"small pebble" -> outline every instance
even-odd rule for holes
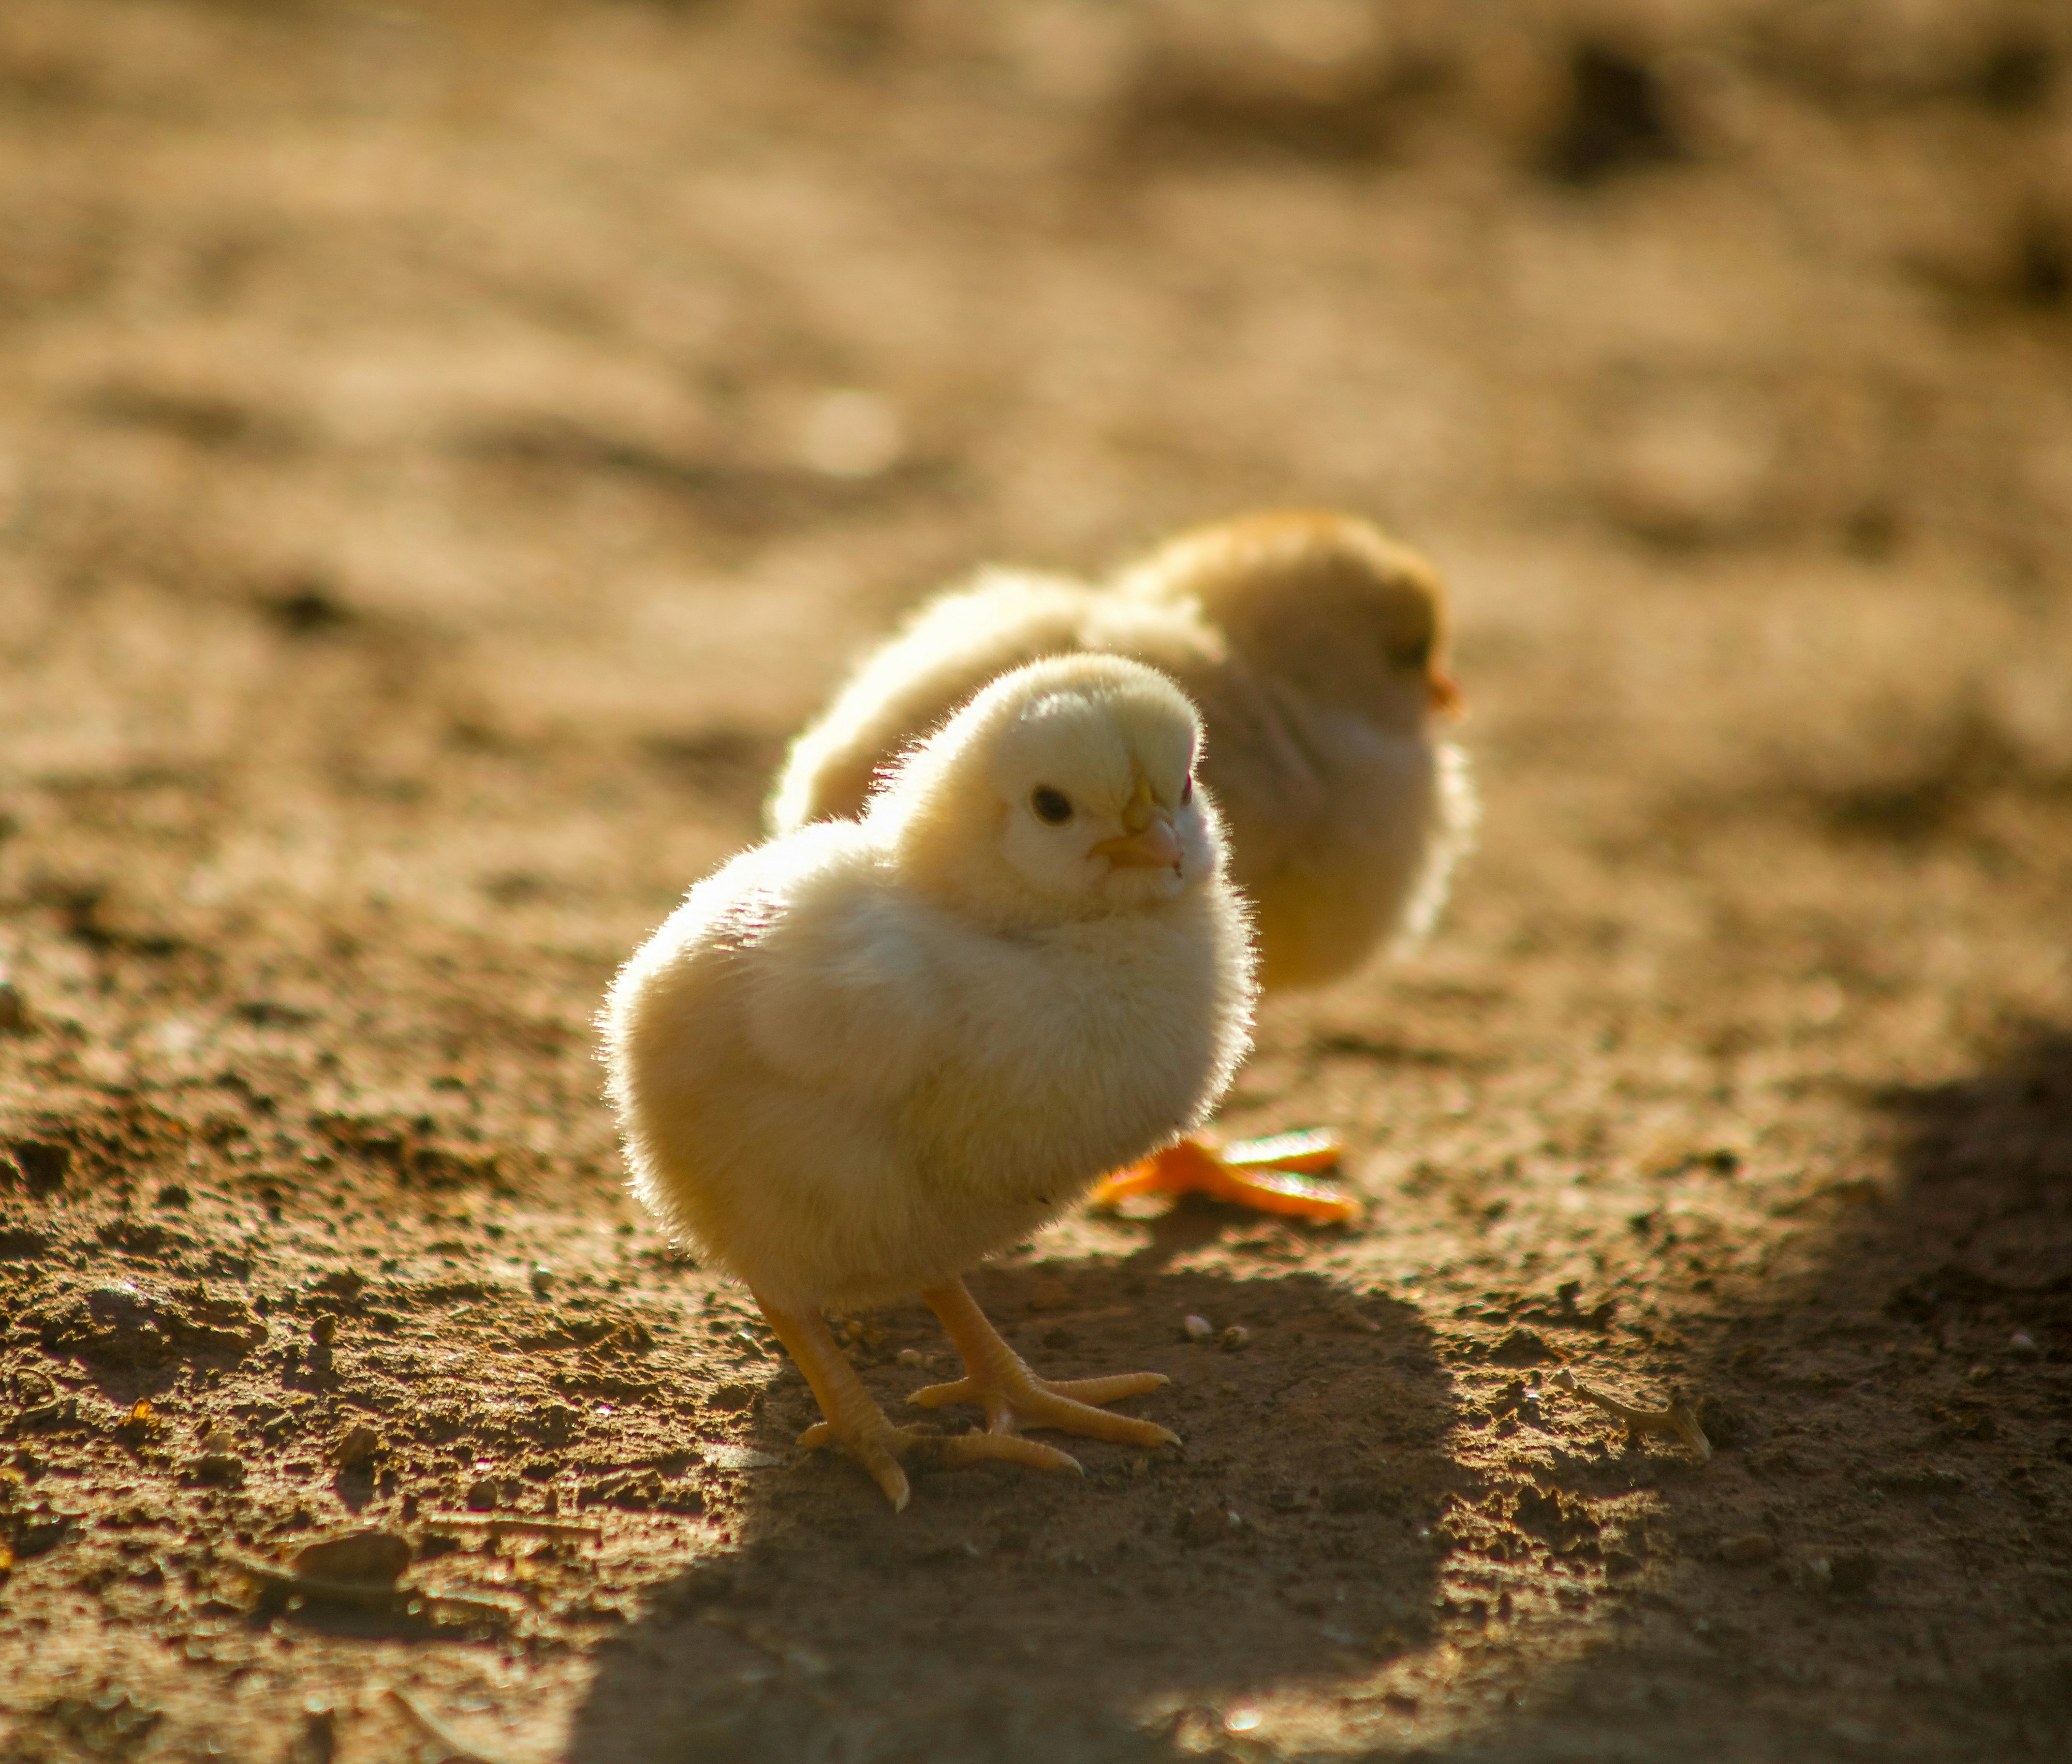
[[[332,1454],[334,1462],[342,1467],[350,1467],[365,1463],[380,1449],[382,1442],[376,1429],[364,1424],[352,1425],[342,1437]]]
[[[529,1279],[531,1290],[536,1299],[545,1299],[551,1292],[556,1281],[555,1272],[545,1264],[535,1264],[531,1271]]]
[[[2008,1351],[2012,1357],[2024,1359],[2033,1359],[2040,1357],[2041,1351],[2037,1343],[2033,1337],[2025,1331],[2017,1330],[2012,1334],[2008,1343]]]
[[[1223,1330],[1219,1338],[1219,1345],[1225,1352],[1235,1352],[1241,1350],[1248,1345],[1250,1339],[1250,1331],[1244,1326],[1233,1325]]]
[[[371,1528],[353,1529],[311,1541],[297,1552],[293,1562],[298,1573],[313,1578],[345,1582],[395,1584],[410,1565],[413,1552],[408,1540],[398,1534]]]
[[[328,1345],[335,1340],[338,1332],[338,1322],[336,1317],[327,1314],[320,1314],[312,1320],[310,1328],[310,1334],[312,1341],[319,1345]]]
[[[1215,1327],[1207,1318],[1198,1314],[1190,1314],[1183,1318],[1182,1326],[1186,1338],[1195,1342],[1205,1341],[1215,1334]]]
[[[1777,1552],[1774,1540],[1766,1532],[1753,1532],[1724,1539],[1720,1544],[1718,1552],[1721,1560],[1734,1565],[1754,1565],[1773,1560]]]
[[[919,1367],[923,1363],[923,1357],[919,1350],[910,1347],[900,1349],[894,1356],[895,1365],[905,1367]]]

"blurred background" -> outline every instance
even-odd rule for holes
[[[524,1189],[542,1217],[620,1206],[589,1022],[609,972],[701,872],[754,837],[767,772],[854,655],[920,594],[985,560],[1101,571],[1178,525],[1265,504],[1339,505],[1377,519],[1435,558],[1450,584],[1486,826],[1437,938],[1414,961],[1271,1016],[1232,1117],[1244,1126],[1337,1120],[1388,1227],[1345,1251],[1340,1277],[1396,1279],[1454,1360],[1497,1293],[1567,1265],[1626,1295],[1634,1388],[1758,1365],[1736,1347],[1805,1329],[1793,1378],[1741,1395],[1751,1439],[1803,1425],[1766,1491],[1731,1462],[1664,1509],[1696,1540],[1661,1647],[1576,1668],[1568,1756],[1594,1756],[1593,1673],[1659,1757],[1739,1721],[1750,1758],[1915,1730],[2003,1758],[2063,1731],[2063,1584],[2072,1554],[2063,1401],[2072,875],[2072,11],[2056,0],[9,0],[0,10],[0,1135],[28,1188],[46,1167],[109,1183],[159,1153],[266,1184],[274,1221],[311,1185],[430,1168]],[[1786,1540],[1859,1538],[1915,1576],[1879,1616],[1789,1627],[1757,1590],[1705,1605],[1721,1488]],[[1832,1415],[1897,1317],[1943,1404],[1994,1401],[2000,1430],[1962,1435],[1984,1507],[1877,1529],[1864,1465],[1919,1443],[1926,1383]],[[1514,1680],[1453,1662],[1466,1702],[1494,1722]],[[1730,1666],[1700,1686],[1689,1613],[1705,1609]],[[1963,1627],[1991,1659],[1905,1667]],[[1536,1658],[1555,1676],[1588,1651],[1581,1616]],[[2036,1363],[1986,1385],[2017,1326]]]
[[[1449,572],[1501,828],[1505,752],[1617,733],[1628,763],[1730,789],[1790,775],[1825,790],[1955,790],[1983,775],[2072,774],[2066,556],[2072,500],[2072,24],[2050,0],[1666,0],[1658,4],[1346,0],[1008,0],[982,9],[922,0],[564,5],[14,4],[0,18],[0,742],[24,827],[105,812],[161,860],[119,881],[162,912],[405,898],[436,920],[615,946],[744,829],[763,770],[855,649],[923,590],[985,558],[1100,568],[1178,524],[1260,504],[1341,504],[1382,519]]]

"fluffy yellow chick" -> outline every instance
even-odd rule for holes
[[[1055,1383],[1038,1379],[992,1328],[962,1285],[960,1273],[1059,1215],[1103,1172],[1151,1150],[1204,1117],[1247,1051],[1253,981],[1244,907],[1225,878],[1219,820],[1195,779],[1201,724],[1185,696],[1152,669],[1110,656],[1046,660],[996,679],[896,766],[861,819],[824,821],[776,836],[708,877],[619,973],[601,1016],[606,1063],[638,1197],[709,1263],[745,1282],[813,1389],[824,1417],[801,1443],[843,1445],[901,1508],[909,1492],[901,1462],[919,1451],[953,1465],[998,1457],[1053,1470],[1079,1467],[1067,1454],[1017,1435],[1027,1425],[1149,1445],[1173,1439],[1165,1429],[1096,1407],[1165,1383],[1150,1372]],[[981,1404],[986,1430],[946,1440],[894,1426],[835,1345],[823,1310],[919,1293],[937,1314],[964,1363],[964,1378],[917,1392],[916,1403]]]
[[[1384,943],[1420,937],[1442,907],[1453,866],[1469,845],[1477,810],[1463,756],[1435,735],[1438,719],[1457,712],[1461,694],[1445,668],[1445,612],[1442,586],[1429,563],[1366,522],[1336,513],[1256,513],[1180,535],[1102,586],[1051,575],[993,569],[923,604],[892,639],[863,661],[824,716],[795,742],[768,804],[769,824],[780,832],[858,811],[885,767],[989,678],[1041,656],[1104,652],[1136,657],[1170,675],[1198,705],[1211,738],[1202,772],[1228,821],[1233,880],[1256,905],[1262,983],[1268,989],[1315,986],[1350,974]],[[1149,1188],[1198,1189],[1275,1211],[1342,1219],[1352,1203],[1328,1185],[1256,1167],[1326,1168],[1336,1155],[1329,1136],[1295,1136],[1293,1146],[1265,1141],[1250,1168],[1186,1143],[1102,1190],[1104,1199]]]

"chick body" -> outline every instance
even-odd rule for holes
[[[1252,957],[1244,906],[1225,878],[1216,812],[1191,777],[1201,731],[1190,705],[1166,680],[1128,660],[1092,655],[1043,661],[996,681],[902,763],[861,820],[810,824],[778,836],[707,878],[619,973],[602,1015],[606,1064],[639,1198],[709,1262],[747,1283],[813,1383],[832,1430],[903,1504],[906,1484],[894,1462],[913,1442],[889,1426],[831,1347],[820,1310],[922,1292],[951,1329],[972,1377],[915,1400],[984,1401],[996,1436],[1026,1420],[1151,1441],[1164,1430],[1053,1396],[991,1332],[955,1280],[961,1271],[1061,1213],[1104,1170],[1150,1150],[1205,1116],[1248,1047]],[[1070,1464],[1061,1454],[1016,1441],[1024,1462]],[[1094,1380],[1119,1396],[1160,1380]]]
[[[1200,889],[1141,910],[1001,934],[943,907],[902,879],[894,841],[876,818],[814,825],[740,856],[700,885],[621,975],[611,1004],[611,1064],[639,1199],[712,1263],[787,1302],[852,1305],[901,1297],[960,1271],[1055,1217],[1102,1171],[1148,1150],[1198,1120],[1222,1088],[1243,1044],[1242,928],[1230,896]]]

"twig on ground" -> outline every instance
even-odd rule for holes
[[[384,1694],[414,1725],[445,1750],[445,1764],[503,1764],[503,1761],[467,1744],[405,1692],[389,1686]]]
[[[1633,1408],[1580,1383],[1564,1368],[1555,1372],[1549,1381],[1555,1386],[1605,1411],[1625,1422],[1631,1432],[1675,1434],[1684,1441],[1700,1465],[1708,1462],[1713,1450],[1692,1409],[1673,1390],[1667,1408],[1658,1412]]]
[[[586,1538],[602,1542],[604,1533],[602,1526],[592,1523],[543,1519],[509,1514],[446,1511],[436,1511],[422,1515],[421,1523],[427,1529],[469,1528],[558,1536]]]

